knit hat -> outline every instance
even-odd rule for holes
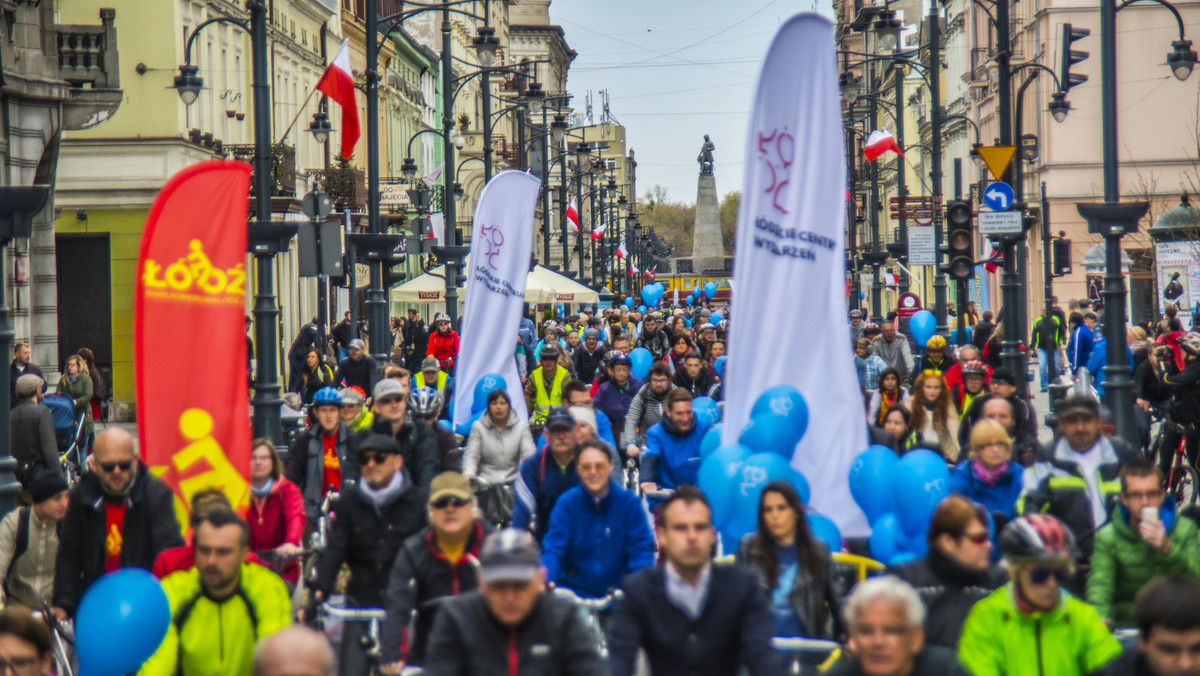
[[[50,499],[69,489],[68,483],[62,474],[54,470],[44,469],[36,474],[32,480],[30,486],[33,502],[37,504]]]
[[[591,408],[584,406],[571,406],[568,410],[576,424],[584,424],[590,427],[594,433],[597,429],[597,418],[595,412]]]

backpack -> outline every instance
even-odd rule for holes
[[[30,533],[31,506],[18,507],[18,522],[13,552],[8,564],[7,574],[3,584],[6,594],[9,590],[9,584],[13,574],[15,564],[28,549]],[[61,534],[61,520],[56,525],[56,533]]]

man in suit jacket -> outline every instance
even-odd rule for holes
[[[627,576],[622,583],[623,598],[616,606],[611,626],[610,665],[614,676],[632,676],[639,647],[644,649],[654,676],[701,673],[713,676],[735,676],[744,661],[752,676],[784,674],[782,661],[769,645],[773,630],[768,602],[753,571],[733,566],[712,566],[711,556],[716,537],[709,502],[698,489],[684,485],[662,504],[656,535],[667,562]]]

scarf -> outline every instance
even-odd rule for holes
[[[972,460],[970,467],[973,476],[985,485],[989,487],[997,486],[998,482],[1009,474],[1009,468],[1007,463],[1001,465],[993,470],[988,470],[979,460]]]
[[[877,426],[882,426],[889,409],[897,404],[899,399],[899,389],[894,393],[890,393],[880,390],[881,400],[877,421]]]
[[[65,374],[62,376],[66,381],[67,383],[72,385],[78,381],[82,375],[82,373],[77,373],[75,374]]]
[[[377,490],[372,488],[365,480],[358,483],[358,487],[363,496],[377,508],[381,508],[391,502],[400,495],[404,486],[403,481],[403,472],[396,472],[387,486]]]
[[[268,496],[274,484],[274,477],[268,479],[262,488],[255,488],[252,484],[250,488],[253,497],[260,498],[264,498]]]

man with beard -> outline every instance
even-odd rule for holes
[[[670,341],[665,331],[659,328],[659,321],[661,317],[658,312],[653,312],[648,315],[646,320],[643,324],[641,333],[636,342],[636,346],[646,348],[651,354],[655,362],[663,360],[670,349]]]

